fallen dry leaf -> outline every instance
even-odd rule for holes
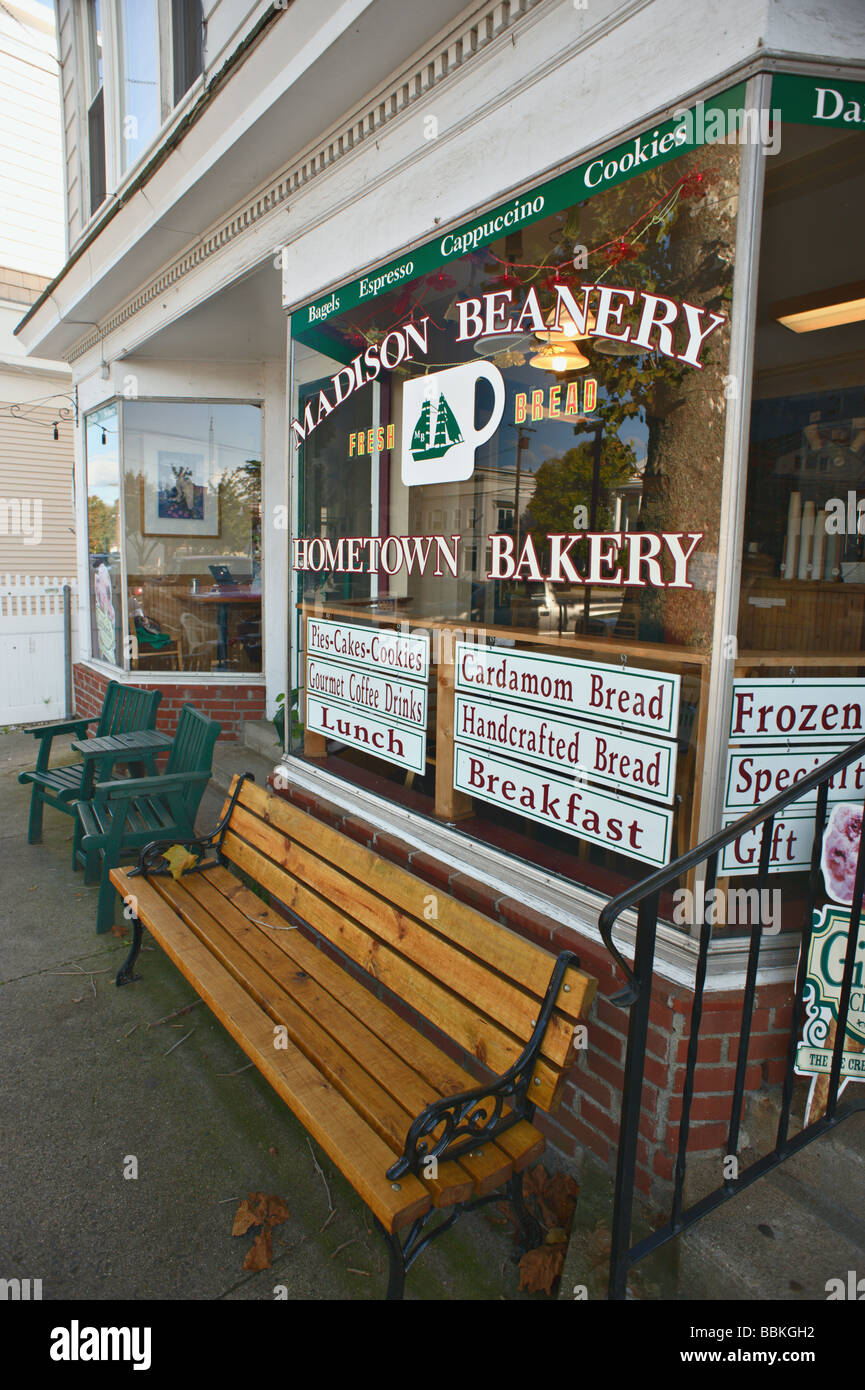
[[[240,1204],[234,1218],[232,1229],[232,1236],[240,1236],[246,1234],[250,1228],[261,1223],[261,1219],[252,1208],[248,1200],[244,1199]]]
[[[243,1269],[254,1270],[270,1268],[272,1251],[271,1228],[288,1220],[290,1216],[289,1207],[279,1195],[252,1191],[240,1202],[234,1217],[232,1229],[232,1236],[242,1236],[255,1226],[263,1227],[256,1235],[242,1265]]]
[[[560,1276],[564,1265],[565,1255],[565,1246],[560,1244],[553,1246],[545,1246],[526,1252],[520,1260],[520,1276],[519,1289],[523,1291],[552,1293],[554,1283]]]
[[[289,1219],[290,1213],[288,1206],[281,1197],[273,1195],[267,1197],[267,1224],[272,1227]]]
[[[185,870],[192,867],[197,861],[196,856],[192,854],[182,845],[176,844],[162,853],[162,857],[168,863],[171,875],[175,881],[178,881]]]
[[[257,1234],[243,1262],[242,1269],[256,1271],[270,1269],[272,1260],[272,1237],[269,1229],[264,1229]]]

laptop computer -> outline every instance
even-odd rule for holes
[[[208,567],[213,577],[215,584],[220,588],[230,588],[238,586],[238,582],[232,575],[228,566],[224,565],[209,565]]]

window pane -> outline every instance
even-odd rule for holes
[[[728,343],[740,151],[727,143],[701,147],[524,225],[419,277],[383,272],[361,281],[395,287],[335,313],[299,312],[292,321],[298,395],[292,412],[305,434],[297,455],[298,695],[292,747],[331,771],[415,810],[433,814],[491,844],[611,893],[652,864],[641,826],[661,827],[660,863],[689,847],[700,806],[700,700],[708,685],[718,551]],[[650,734],[651,709],[623,726],[631,669],[639,667],[660,710],[661,678],[671,677],[681,699],[664,739],[630,742],[629,730]],[[496,691],[454,692],[454,642],[464,638],[494,653],[502,681]],[[378,658],[364,654],[364,632],[383,629],[410,634],[415,647]],[[547,704],[503,697],[505,667],[519,667],[522,694],[547,680],[554,692]],[[604,698],[588,687],[597,708],[566,706],[588,667],[597,672]],[[429,643],[429,681],[405,667]],[[606,830],[589,806],[605,798]],[[496,775],[482,782],[473,765],[482,761]],[[479,330],[488,308],[495,327]],[[461,738],[464,771],[454,768]]]
[[[202,71],[203,56],[202,49],[202,14],[200,0],[172,0],[173,80],[173,101],[177,104]]]
[[[865,216],[865,137],[848,112],[860,112],[865,86],[847,83],[858,99],[845,101],[829,79],[783,76],[774,79],[772,107],[795,113],[778,128],[780,148],[767,160],[757,301],[753,391],[739,614],[738,651],[724,811],[728,824],[792,785],[841,748],[862,737],[865,679],[865,287],[862,283],[862,227]],[[770,862],[772,887],[783,904],[783,929],[799,932],[808,903],[814,800],[777,817]],[[829,788],[829,843],[833,836],[833,818],[862,800],[862,769],[854,764]],[[738,887],[753,889],[760,850],[756,837],[743,836],[730,851]],[[834,837],[838,863],[853,871],[857,847]],[[838,893],[826,859],[826,893]]]
[[[91,657],[121,666],[123,653],[122,605],[118,412],[115,404],[87,416],[86,424],[86,449],[91,646]]]
[[[129,168],[152,141],[161,124],[157,0],[120,0],[121,38],[121,145],[123,170]]]
[[[87,40],[88,48],[88,69],[89,95],[91,99],[103,85],[103,58],[101,12],[101,5],[100,0],[90,0],[88,8],[87,22],[88,26]]]
[[[88,111],[88,136],[90,191],[90,212],[94,214],[104,201],[106,196],[105,142],[104,119],[104,92],[101,86]]]
[[[133,670],[261,671],[261,520],[260,497],[261,409],[252,405],[165,402],[130,402],[124,406],[124,475],[128,588]]]

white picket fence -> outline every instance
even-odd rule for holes
[[[71,589],[73,659],[74,658],[77,623],[77,583],[73,580],[14,575],[0,576],[0,726],[62,718],[65,714],[65,692],[63,586],[69,582]]]

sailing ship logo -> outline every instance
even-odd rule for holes
[[[473,475],[476,450],[493,436],[504,412],[505,391],[503,375],[493,363],[481,359],[405,381],[403,388],[402,480],[406,487],[467,480]],[[482,378],[492,386],[493,409],[483,427],[476,428],[478,385]]]
[[[428,396],[424,401],[412,436],[411,451],[412,457],[417,461],[442,458],[455,444],[464,442],[459,425],[444,395],[440,393],[433,408],[433,402]]]

